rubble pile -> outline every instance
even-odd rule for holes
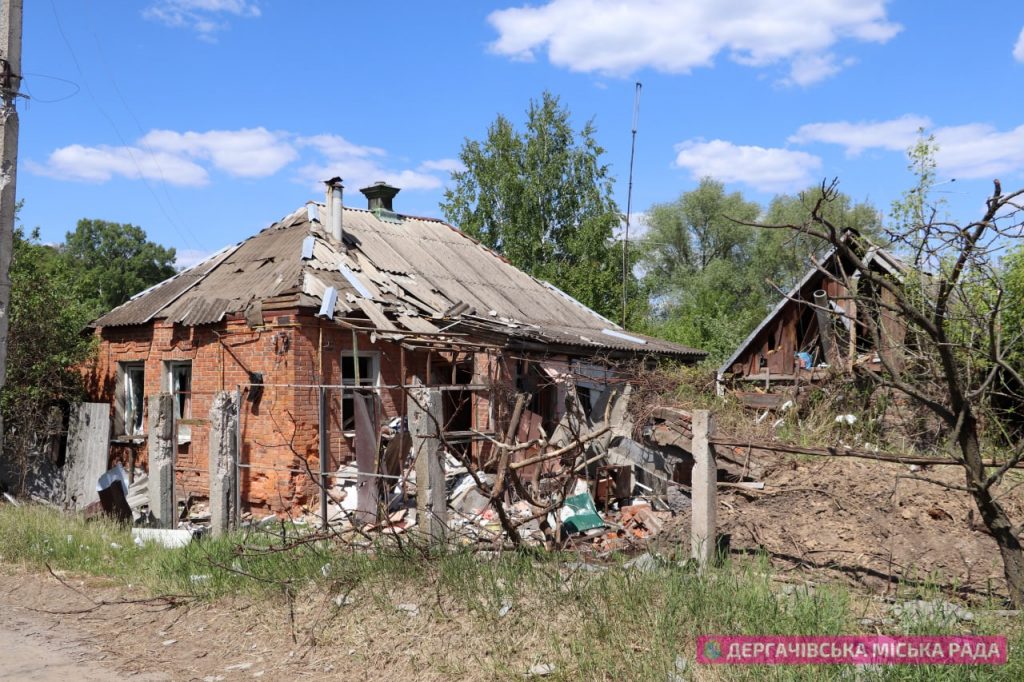
[[[671,517],[689,511],[690,415],[675,408],[656,408],[634,438],[634,427],[627,413],[629,388],[618,396],[611,392],[585,415],[582,409],[570,409],[548,438],[545,433],[534,443],[487,441],[493,455],[482,461],[466,448],[453,447],[442,450],[447,516],[444,521],[448,539],[456,543],[529,544],[609,552],[643,544],[658,535]],[[352,537],[379,534],[403,534],[418,528],[427,533],[422,517],[425,503],[417,510],[417,497],[426,493],[418,488],[414,448],[400,419],[381,430],[381,474],[375,475],[381,507],[376,518],[367,520],[359,511],[360,474],[355,463],[345,464],[334,473],[328,488],[327,522],[334,532]],[[388,467],[396,441],[409,446],[404,459]],[[305,521],[311,525],[321,524],[318,509],[308,508]]]
[[[449,440],[441,428],[426,436],[400,417],[371,432],[378,455],[372,470],[358,460],[344,464],[325,479],[325,505],[316,496],[300,515],[290,517],[292,525],[325,531],[355,543],[369,543],[376,537],[402,535],[413,531],[459,545],[539,545],[550,549],[571,548],[602,553],[629,549],[655,539],[673,516],[689,512],[692,426],[689,413],[675,408],[657,407],[645,413],[643,424],[636,428],[628,409],[629,386],[619,392],[609,389],[584,408],[575,391],[569,391],[564,416],[549,434],[533,430],[540,420],[526,407],[527,395],[519,394],[504,436],[474,432]],[[136,471],[132,477],[119,465],[102,476],[97,486],[101,499],[87,513],[102,513],[140,528],[159,526],[149,509],[153,495],[147,474]],[[176,528],[192,534],[211,526],[211,505],[206,500],[177,500]],[[417,449],[428,439],[437,447],[426,456],[439,460],[426,468]],[[258,520],[243,514],[241,524],[272,525],[284,519],[274,515]]]

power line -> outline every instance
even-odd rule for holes
[[[185,241],[190,241],[192,246],[202,251],[203,246],[187,226],[181,226],[172,217],[156,192],[147,179],[130,145],[120,131],[116,123],[101,104],[93,92],[75,51],[63,28],[55,2],[51,0],[51,6],[59,33],[69,52],[87,93],[97,109],[109,124],[138,172],[138,176],[155,201],[159,209],[175,232]]]

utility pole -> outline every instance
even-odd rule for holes
[[[11,285],[9,273],[12,257],[16,196],[16,179],[19,129],[19,122],[16,106],[21,80],[22,25],[23,0],[0,0],[0,129],[0,215],[0,392],[6,383],[7,347]],[[3,444],[3,417],[0,413],[0,449]]]

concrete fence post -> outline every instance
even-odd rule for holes
[[[415,455],[417,503],[417,525],[422,533],[428,534],[432,540],[442,542],[447,538],[447,500],[442,443],[439,431],[443,426],[443,412],[440,389],[416,388],[410,390],[407,420]]]
[[[717,471],[713,449],[709,441],[714,429],[713,418],[708,410],[695,410],[692,415],[692,453],[694,460],[692,476],[691,555],[702,569],[713,561],[716,550]]]
[[[211,532],[215,537],[225,534],[230,526],[233,497],[235,466],[234,468],[236,422],[238,413],[233,394],[221,391],[214,395],[210,411],[209,452],[208,464],[209,468],[209,499],[211,518]]]
[[[148,424],[149,492],[151,512],[160,528],[175,528],[176,507],[174,490],[175,466],[174,420],[173,416],[174,398],[169,394],[160,394],[149,397]]]

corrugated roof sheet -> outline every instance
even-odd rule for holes
[[[345,316],[357,310],[383,332],[399,329],[430,335],[464,318],[466,329],[495,336],[590,349],[667,354],[697,358],[705,353],[667,342],[634,334],[643,344],[605,334],[600,330],[620,328],[546,282],[539,281],[509,264],[505,259],[442,221],[405,216],[399,222],[381,220],[369,211],[345,207],[343,221],[345,248],[325,237],[321,228],[327,221],[325,206],[317,205],[320,224],[310,225],[306,206],[220,255],[181,273],[96,320],[95,326],[143,324],[156,317],[187,325],[215,323],[230,314],[243,312],[251,301],[294,295],[297,301],[320,300],[328,286],[339,291],[335,314]],[[366,299],[359,292],[368,292],[373,300]],[[310,249],[309,234],[316,236]]]

